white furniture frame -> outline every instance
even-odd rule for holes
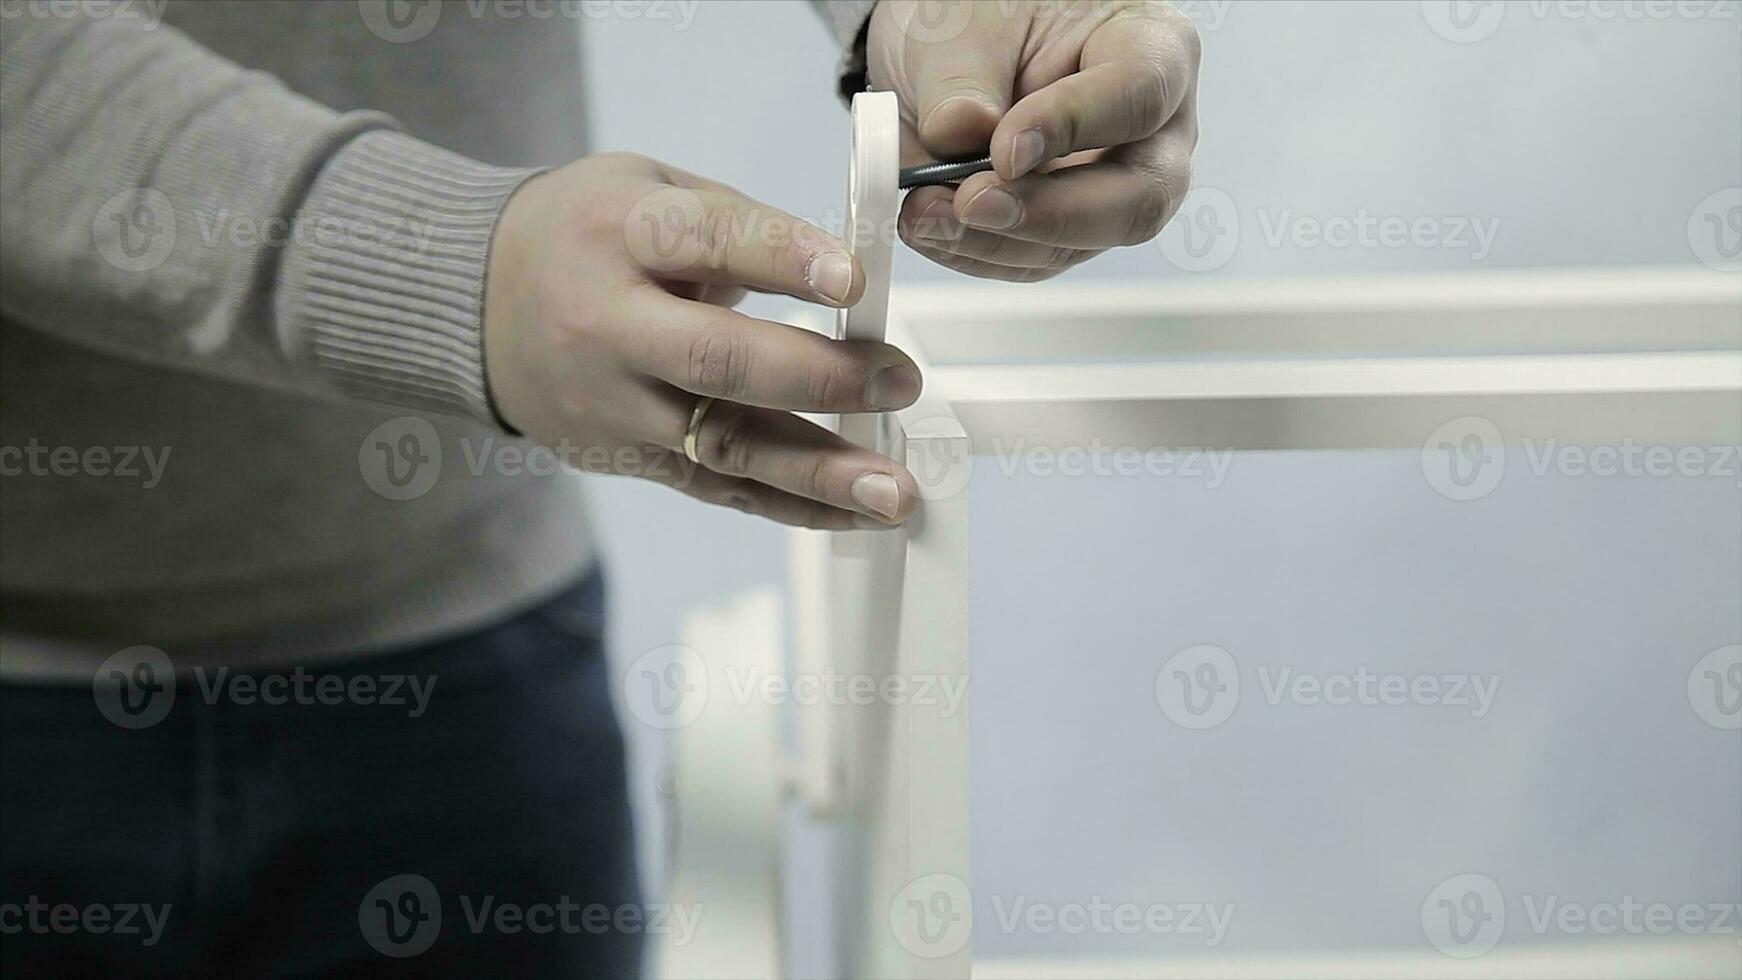
[[[891,304],[888,338],[914,356],[926,374],[927,400],[882,425],[877,446],[913,468],[927,492],[920,516],[902,533],[795,536],[790,594],[796,627],[792,669],[888,677],[968,678],[968,477],[975,454],[1078,449],[1213,447],[1232,450],[1423,448],[1448,421],[1485,419],[1506,443],[1554,438],[1563,443],[1733,445],[1742,442],[1742,277],[1699,269],[1639,268],[1281,282],[1217,281],[1139,286],[959,286],[898,290]],[[816,818],[840,823],[852,844],[832,891],[847,897],[846,970],[853,977],[968,977],[972,964],[968,714],[890,698],[870,705],[817,704],[800,712],[790,786]],[[1134,975],[1162,975],[1169,963],[1136,966]],[[1050,976],[1070,966],[1049,962]]]

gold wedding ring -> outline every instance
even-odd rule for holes
[[[700,430],[707,413],[715,402],[715,398],[703,396],[699,399],[692,411],[682,444],[683,453],[689,461],[700,466],[697,443]]]

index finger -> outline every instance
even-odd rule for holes
[[[759,203],[724,185],[661,186],[642,197],[631,209],[623,225],[626,244],[631,257],[644,271],[664,280],[738,285],[838,307],[852,305],[864,291],[864,273],[842,242],[816,226],[783,211]]]
[[[1005,181],[1016,180],[1044,162],[1082,150],[1108,148],[1142,140],[1158,132],[1192,97],[1202,51],[1195,26],[1173,7],[1156,5],[1130,8],[1115,13],[1089,36],[1081,53],[1079,70],[1024,97],[1002,118],[990,143],[995,170]]]
[[[750,317],[740,313],[659,293],[643,306],[629,328],[637,331],[636,342],[630,347],[629,362],[635,369],[691,393],[768,408],[815,413],[889,411],[912,405],[920,393],[923,382],[916,364],[899,348],[880,342],[834,340],[801,328]]]

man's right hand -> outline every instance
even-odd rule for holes
[[[790,413],[886,411],[914,403],[922,383],[914,361],[888,344],[835,341],[798,328],[746,316],[728,309],[750,289],[843,308],[864,292],[863,274],[839,240],[792,216],[756,203],[729,187],[633,154],[599,154],[529,180],[513,196],[498,222],[491,249],[484,307],[485,364],[492,400],[503,420],[531,438],[563,450],[563,459],[582,468],[647,476],[697,497],[795,525],[833,529],[884,527],[906,520],[917,502],[917,484],[906,468]],[[719,399],[706,414],[696,441],[701,467],[689,466],[680,453],[692,410],[703,396]]]

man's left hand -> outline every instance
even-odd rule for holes
[[[1113,246],[1140,244],[1156,236],[1178,208],[1191,183],[1191,160],[1198,136],[1195,100],[1201,45],[1195,26],[1171,4],[1156,0],[1102,0],[1092,3],[881,0],[872,16],[866,49],[872,87],[896,92],[903,115],[902,165],[990,153],[996,170],[972,176],[956,187],[923,187],[909,193],[901,211],[900,234],[913,249],[950,268],[975,276],[1016,281],[1044,280]]]

